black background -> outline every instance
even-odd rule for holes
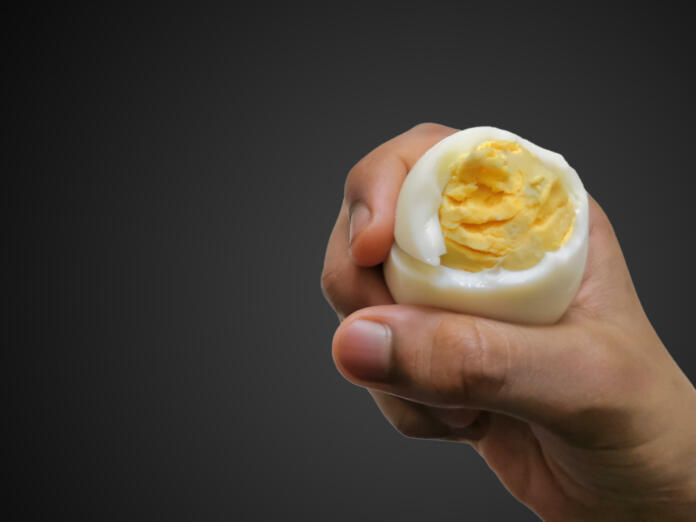
[[[365,392],[346,383],[334,368],[329,346],[337,321],[318,287],[324,248],[341,201],[344,176],[358,159],[380,143],[424,120],[461,128],[485,124],[506,128],[565,156],[612,219],[645,309],[668,348],[693,382],[696,362],[692,345],[693,241],[693,38],[686,13],[668,9],[602,8],[450,2],[379,7],[355,4],[319,8],[302,5],[215,10],[38,10],[5,14],[6,164],[5,209],[12,233],[5,251],[9,306],[7,356],[18,356],[5,382],[12,404],[8,413],[13,484],[9,492],[25,515],[75,520],[288,520],[536,520],[535,516],[510,496],[469,446],[403,438],[389,426]]]

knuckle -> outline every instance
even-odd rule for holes
[[[608,222],[610,221],[606,213],[602,207],[597,200],[593,197],[588,195],[591,212],[595,214],[596,218],[603,221]]]
[[[497,393],[505,383],[509,364],[510,343],[503,335],[497,336],[484,329],[478,319],[470,317],[447,316],[437,327],[431,354],[430,372],[432,382],[440,398],[448,402],[454,401],[463,404],[475,403],[482,397]]]
[[[336,303],[339,293],[340,274],[335,270],[324,267],[321,276],[320,283],[323,295],[329,303]]]
[[[378,170],[385,160],[384,149],[385,145],[381,145],[369,153],[357,162],[350,170],[347,175],[344,187],[344,194],[347,201],[350,202],[360,198],[363,192],[368,188],[370,175]]]
[[[409,438],[421,439],[424,438],[429,438],[424,432],[422,428],[418,425],[411,422],[399,422],[394,424],[394,428],[402,435]]]
[[[421,418],[414,415],[410,414],[409,410],[403,410],[398,416],[390,421],[395,430],[405,437],[417,439],[426,439],[435,438],[443,435],[442,429],[437,429],[433,426],[423,422]]]
[[[446,127],[440,124],[432,122],[422,122],[415,125],[411,128],[411,131],[417,133],[426,134],[426,135],[439,133],[443,131]]]
[[[590,227],[591,233],[598,233],[610,238],[615,238],[615,232],[610,219],[604,210],[594,198],[590,198]]]

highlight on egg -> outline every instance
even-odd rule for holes
[[[510,132],[492,127],[474,127],[452,134],[429,149],[414,165],[404,180],[397,203],[394,234],[395,242],[384,265],[384,277],[396,303],[427,305],[517,323],[549,324],[557,321],[567,309],[579,287],[585,267],[589,238],[588,196],[578,175],[561,155],[538,146]]]

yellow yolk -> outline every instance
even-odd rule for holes
[[[515,142],[499,140],[481,143],[472,151],[460,157],[453,166],[450,179],[444,190],[439,212],[440,221],[447,251],[440,259],[443,265],[471,272],[476,272],[499,265],[508,270],[524,270],[537,264],[546,252],[559,249],[571,235],[575,218],[574,208],[558,175],[546,168],[538,158]]]

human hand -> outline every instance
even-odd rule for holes
[[[347,178],[344,201],[328,244],[321,287],[342,321],[333,339],[333,357],[344,378],[368,389],[382,412],[397,430],[407,436],[467,442],[473,446],[512,494],[546,520],[696,520],[696,390],[670,356],[643,311],[609,220],[594,200],[590,200],[590,247],[584,278],[573,303],[558,323],[548,326],[517,325],[430,308],[395,304],[382,278],[381,267],[393,242],[394,215],[399,189],[411,166],[428,148],[457,130],[434,124],[422,124],[380,146],[356,164]]]

